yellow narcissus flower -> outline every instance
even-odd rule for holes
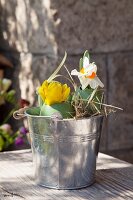
[[[62,84],[59,82],[55,81],[51,81],[50,83],[46,80],[45,80],[42,85],[38,88],[38,92],[42,99],[46,105],[52,105],[58,103],[60,103],[66,101],[70,93],[70,87],[67,86],[67,84]]]

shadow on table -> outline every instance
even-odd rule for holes
[[[7,190],[16,193],[19,191],[19,194],[24,196],[26,200],[27,199],[30,199],[31,195],[33,196],[34,194],[39,197],[44,197],[50,199],[48,200],[56,199],[79,199],[96,199],[103,200],[116,199],[121,197],[123,199],[127,198],[129,199],[133,199],[133,168],[131,167],[123,167],[125,168],[111,169],[112,168],[108,169],[97,170],[96,175],[96,182],[91,187],[83,188],[85,189],[71,190],[55,190],[37,186],[33,181],[33,177],[31,175],[27,176],[17,177],[9,181],[9,178],[7,181],[1,182],[2,187],[3,187]]]
[[[5,152],[0,154],[0,161],[9,161],[9,157],[10,158],[10,162],[17,161],[17,163],[21,163],[19,164],[29,162],[33,161],[32,160],[32,158],[31,149],[27,149],[27,150],[22,151],[24,150],[19,151],[15,150],[17,151],[12,151],[12,154],[9,150],[9,152]]]

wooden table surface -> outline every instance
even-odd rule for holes
[[[133,199],[133,165],[104,154],[99,153],[97,164],[96,179],[96,183],[89,187],[83,189],[75,190],[60,190],[50,189],[38,186],[34,182],[33,178],[33,174],[32,157],[31,150],[19,150],[21,151],[16,151],[0,153],[0,200],[19,200],[23,199],[28,200],[88,200],[86,199],[95,200],[108,200],[112,199],[119,200],[125,199],[125,200],[129,199]]]

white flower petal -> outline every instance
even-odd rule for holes
[[[75,69],[71,71],[71,75],[75,75],[77,76],[82,73],[79,72]]]
[[[99,86],[102,87],[104,87],[104,85],[96,75],[96,77],[92,79],[85,76],[90,76],[94,71],[96,74],[97,69],[97,65],[96,67],[95,63],[90,63],[88,68],[85,69],[86,71],[84,74],[80,72],[79,72],[75,69],[71,71],[71,75],[75,75],[78,76],[79,79],[82,86],[83,91],[89,84],[91,88],[94,89]],[[88,59],[87,56],[86,58]]]
[[[94,70],[92,71],[96,73],[97,71],[97,67],[95,63],[93,62],[94,63],[90,63],[89,66],[89,70],[93,70],[92,69]]]
[[[97,66],[93,63],[91,63],[90,62],[89,67],[85,68],[85,73],[83,74],[90,76],[94,71],[96,74],[97,70]]]
[[[93,79],[91,79],[90,86],[93,90],[94,89],[99,86],[102,87],[104,87],[104,85],[97,76]]]
[[[81,77],[85,77],[86,74],[84,72],[84,74],[79,72],[78,77],[80,78]]]
[[[84,74],[79,72],[75,69],[71,71],[71,75],[74,75],[80,77],[84,77],[86,75]]]
[[[83,60],[83,68],[87,68],[89,65],[89,59],[86,57],[84,57]]]
[[[104,86],[104,85],[97,76],[94,78],[97,82],[98,82],[99,86],[103,88]]]
[[[84,90],[90,83],[91,79],[83,77],[79,77],[80,82],[82,86],[82,90]]]
[[[91,79],[90,83],[90,87],[93,89],[94,89],[100,85],[98,84],[97,80],[94,79],[96,78],[92,79]]]
[[[84,74],[85,76],[89,76],[95,71],[93,69],[89,70],[86,70]]]

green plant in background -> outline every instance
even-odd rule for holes
[[[13,110],[12,108],[8,114],[7,112],[7,115],[2,123],[6,123],[9,120],[13,113],[18,107],[18,105],[16,101],[15,94],[15,90],[9,90],[10,87],[12,83],[10,79],[3,78],[5,79],[0,79],[0,106],[4,105],[5,103],[10,104],[14,105],[13,106]]]
[[[14,144],[17,146],[22,145],[24,142],[24,138],[27,131],[25,128],[26,127],[22,127],[16,132],[13,131],[11,125],[7,123],[15,110],[18,109],[19,105],[16,100],[15,95],[15,90],[10,90],[10,87],[12,83],[10,79],[9,79],[3,78],[5,79],[0,79],[0,107],[5,104],[8,106],[9,104],[13,106],[7,114],[5,110],[6,116],[2,122],[1,121],[0,130],[0,151],[7,150],[10,146]],[[23,105],[21,104],[25,104],[24,105],[28,103],[26,100],[21,99],[21,101],[20,103],[23,108]],[[2,116],[2,113],[1,114]]]
[[[11,127],[9,124],[4,124],[0,126],[0,151],[1,151],[8,148],[11,144],[13,144],[15,137],[16,137],[15,134],[14,135]]]
[[[10,87],[12,83],[10,79],[3,78],[5,79],[0,79],[0,105],[2,105],[6,103],[7,102],[12,103],[10,104],[14,104],[16,103],[15,96],[15,90],[9,90]]]
[[[16,132],[13,131],[11,126],[8,124],[4,124],[0,126],[0,151],[3,151],[8,149],[11,145],[15,144],[15,146],[19,146],[24,144],[25,135],[27,134],[28,130],[24,127],[22,127]]]

